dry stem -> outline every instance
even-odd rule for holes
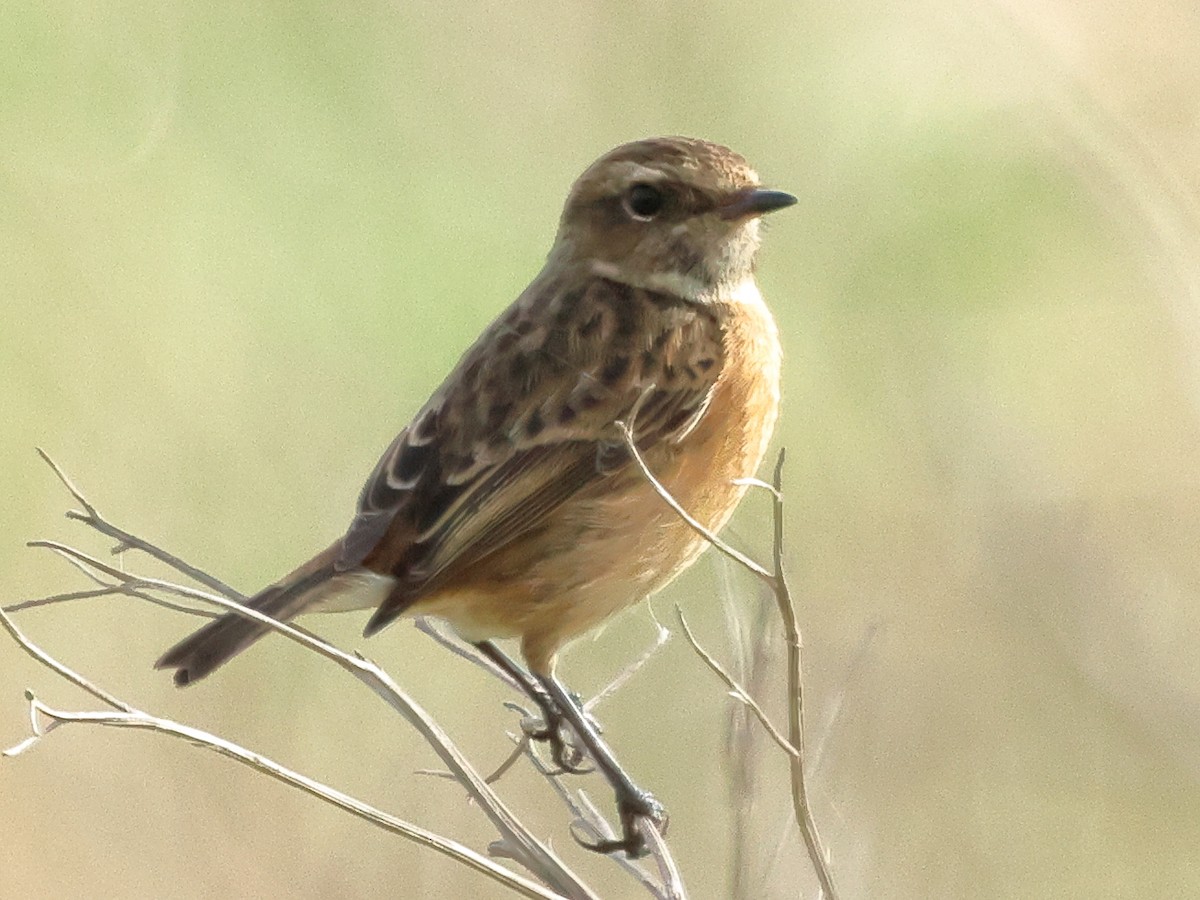
[[[735,697],[749,705],[773,739],[784,748],[789,760],[793,812],[819,883],[822,895],[829,900],[838,900],[828,862],[809,803],[805,775],[803,690],[801,656],[802,644],[797,615],[783,568],[784,530],[784,504],[782,492],[782,472],[785,454],[780,450],[770,485],[753,478],[745,480],[746,484],[766,488],[771,495],[773,516],[772,569],[768,569],[728,544],[688,513],[652,473],[638,450],[630,423],[618,422],[627,448],[644,476],[659,495],[684,522],[719,551],[744,568],[771,588],[784,625],[788,656],[788,699],[789,723],[787,740],[783,741],[779,732],[769,721],[759,704],[703,650],[683,624],[693,646],[705,661],[733,691]]]
[[[26,750],[55,727],[69,722],[118,727],[142,727],[195,742],[242,762],[398,834],[416,840],[498,880],[525,896],[593,898],[595,894],[517,820],[429,715],[397,686],[387,673],[361,655],[344,653],[303,629],[276,621],[240,603],[244,595],[175,556],[107,521],[49,456],[38,450],[84,511],[70,510],[67,515],[118,541],[114,554],[136,548],[217,592],[216,594],[159,579],[135,576],[67,545],[45,541],[30,544],[49,549],[68,560],[98,585],[98,589],[60,594],[12,606],[8,611],[113,594],[129,595],[193,614],[210,615],[207,611],[178,606],[150,592],[169,594],[218,606],[264,624],[341,666],[414,726],[439,755],[450,776],[463,785],[500,834],[501,840],[492,847],[496,854],[515,859],[558,893],[550,892],[461,845],[390,816],[223,739],[137,710],[54,659],[22,634],[5,611],[0,610],[2,625],[25,651],[63,677],[85,689],[117,712],[66,712],[49,707],[29,694],[33,736],[11,749],[13,754]],[[661,842],[651,848],[664,882],[658,885],[648,874],[622,859],[613,858],[632,871],[656,898],[683,898],[685,893],[668,849]],[[578,820],[591,832],[607,829],[603,819],[572,802]],[[550,783],[565,796],[571,795],[550,772]],[[620,682],[644,663],[646,656],[617,678]]]

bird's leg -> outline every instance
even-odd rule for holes
[[[622,839],[583,845],[597,852],[608,853],[624,850],[631,858],[643,855],[646,851],[644,839],[637,827],[638,819],[646,818],[656,825],[665,825],[667,817],[664,809],[653,796],[636,785],[616,760],[611,750],[600,736],[598,726],[583,709],[577,698],[552,676],[532,675],[489,640],[475,645],[482,654],[513,679],[539,708],[545,724],[542,730],[530,734],[533,739],[549,741],[555,763],[566,771],[579,773],[581,757],[577,749],[568,745],[562,736],[564,722],[570,724],[592,759],[613,788],[622,825]]]
[[[638,819],[646,818],[655,826],[665,826],[667,822],[666,812],[659,802],[648,792],[638,787],[617,762],[611,750],[601,738],[594,724],[567,690],[554,677],[534,673],[536,677],[561,714],[571,725],[593,760],[615,791],[617,807],[622,826],[622,838],[590,844],[582,842],[584,846],[597,852],[608,853],[623,850],[631,859],[647,853],[645,842],[638,827]]]
[[[563,722],[569,721],[542,685],[523,668],[491,641],[483,641],[475,644],[476,648],[488,659],[515,681],[526,694],[538,707],[544,722],[542,729],[528,732],[531,739],[549,742],[554,763],[563,771],[574,774],[583,774],[590,770],[581,766],[583,759],[582,753],[563,738]]]

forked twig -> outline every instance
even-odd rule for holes
[[[721,665],[698,641],[691,630],[680,607],[676,606],[676,615],[685,636],[694,650],[711,670],[726,684],[734,698],[747,706],[755,716],[771,738],[789,756],[797,758],[800,754],[800,750],[793,746],[775,726],[760,705],[738,681],[724,669]]]
[[[524,896],[553,900],[561,895],[505,868],[465,846],[386,813],[258,754],[204,731],[131,709],[118,709],[112,712],[62,711],[47,705],[28,693],[34,733],[31,738],[4,752],[4,756],[14,756],[28,749],[50,729],[40,725],[40,717],[48,719],[51,727],[74,723],[145,729],[178,738],[221,754],[363,819],[374,825],[435,850],[495,880]],[[21,645],[44,662],[43,651],[26,642]],[[9,618],[0,611],[7,627]]]
[[[116,710],[128,713],[137,712],[132,706],[94,684],[83,676],[60,662],[27,638],[8,614],[0,608],[0,624],[23,650],[38,662],[55,672],[66,680],[76,685],[102,702]]]
[[[94,581],[117,592],[150,598],[147,591],[165,593],[211,604],[259,622],[342,666],[415,727],[433,748],[448,769],[497,828],[508,854],[544,881],[556,894],[536,886],[534,896],[558,896],[590,898],[597,896],[509,811],[432,718],[397,686],[383,670],[363,657],[344,653],[302,629],[275,620],[228,597],[158,579],[135,576],[67,545],[47,541],[31,543],[53,550],[78,566]],[[30,697],[34,736],[12,749],[16,753],[27,749],[52,728],[68,721],[123,727],[151,727],[164,733],[199,739],[203,733],[145,714],[99,688],[37,647],[20,632],[9,616],[0,609],[0,621],[14,640],[36,659],[115,709],[117,713],[65,713],[50,708]],[[135,547],[204,584],[217,585],[237,597],[241,595],[192,566],[106,521],[52,460],[41,454],[86,512],[73,511],[69,516],[121,541],[121,548]],[[248,763],[261,760],[260,755],[215,738],[219,745],[210,742],[205,745]],[[369,808],[357,801],[347,803],[339,792],[323,786],[325,799],[357,815]],[[305,790],[316,784],[295,773],[267,772]],[[488,861],[502,879],[512,877],[515,890],[524,880]],[[394,821],[377,823],[398,833],[412,835]],[[477,859],[451,853],[459,861],[478,869]],[[454,843],[440,837],[441,844],[429,844],[443,852]]]
[[[82,522],[103,534],[116,539],[118,543],[112,553],[117,554],[133,549],[141,551],[221,595],[237,600],[244,599],[243,595],[221,581],[170,553],[137,537],[131,533],[117,527],[105,519],[74,484],[57,463],[41,448],[36,448],[38,454],[48,465],[73,497],[84,509],[83,513],[73,510],[67,512],[67,518]]]
[[[113,712],[66,712],[47,706],[27,691],[26,696],[30,703],[31,737],[4,751],[5,756],[15,756],[29,749],[52,729],[63,724],[80,723],[117,727],[145,728],[186,740],[222,754],[321,799],[385,829],[431,848],[498,881],[528,897],[553,898],[562,896],[500,866],[465,846],[392,816],[238,745],[202,731],[140,711],[60,662],[29,639],[5,611],[0,610],[0,625],[28,655],[112,708]],[[49,725],[43,727],[41,717],[49,719]]]
[[[349,655],[318,639],[235,602],[205,592],[151,579],[138,579],[160,590],[170,590],[197,599],[205,599],[266,625],[342,666],[404,717],[422,734],[501,833],[513,857],[547,880],[561,895],[593,898],[594,894],[518,821],[479,776],[432,718],[397,686],[383,670],[365,658]],[[117,709],[118,713],[61,713],[32,700],[36,710],[56,722],[74,721],[122,727],[143,727],[195,741],[308,792],[398,834],[420,842],[501,880],[513,874],[489,861],[481,870],[476,853],[467,850],[465,856],[453,850],[461,845],[435,835],[435,842],[425,839],[430,833],[380,812],[340,792],[291,771],[251,751],[197,730],[135,710],[52,658],[22,635],[8,615],[0,611],[0,622],[24,649],[44,664]],[[532,896],[556,896],[539,888]],[[17,745],[23,751],[32,742]]]
[[[687,512],[654,475],[641,455],[634,438],[632,422],[616,422],[633,460],[659,496],[684,522],[716,549],[740,565],[771,588],[784,625],[788,656],[788,696],[789,728],[786,742],[779,741],[778,732],[734,680],[725,676],[709,655],[704,653],[692,638],[692,644],[710,664],[755,712],[775,741],[797,752],[788,752],[793,812],[819,883],[822,895],[830,900],[838,900],[827,857],[809,804],[805,774],[803,690],[801,656],[802,645],[797,615],[783,568],[783,515],[782,472],[785,454],[780,450],[770,485],[755,479],[743,480],[746,485],[767,487],[772,499],[773,522],[772,569],[768,569],[724,541]]]
[[[188,613],[211,616],[207,610],[179,606],[155,594],[168,594],[215,605],[261,623],[340,665],[413,725],[441,757],[446,775],[461,783],[501,834],[496,854],[515,859],[560,894],[551,894],[534,884],[532,896],[595,897],[592,891],[518,821],[489,788],[501,771],[484,780],[473,769],[437,724],[378,667],[361,655],[343,653],[300,627],[275,621],[241,604],[245,596],[177,557],[107,521],[47,453],[38,451],[83,510],[70,510],[67,516],[119,541],[114,554],[136,548],[217,593],[201,590],[160,579],[137,576],[67,545],[49,541],[30,542],[30,546],[48,548],[81,570],[98,588],[91,590],[65,593],[13,605],[12,610],[109,595],[129,595]],[[72,721],[116,727],[142,727],[191,740],[252,766],[392,831],[421,841],[476,869],[481,858],[492,877],[517,878],[510,886],[525,893],[521,879],[483,857],[458,856],[455,843],[435,835],[433,843],[424,840],[425,831],[381,812],[222,739],[134,709],[57,661],[27,639],[1,609],[3,624],[15,641],[37,659],[113,708],[117,713],[67,712],[53,709],[29,695],[33,736],[11,749],[14,754],[27,749],[53,728]],[[661,886],[630,862],[613,855],[614,860],[634,873],[655,898],[681,898],[685,895],[669,850],[661,843],[650,848],[665,881]],[[615,681],[619,683],[638,670],[666,640],[661,625],[655,645]],[[609,827],[597,813],[589,818],[584,808],[573,802],[568,805],[582,821],[590,821],[589,832]],[[421,629],[463,655],[478,661],[473,654],[434,629]],[[568,793],[552,772],[544,773],[561,793]],[[608,688],[591,702],[597,702],[609,693]],[[526,745],[523,751],[541,765]]]

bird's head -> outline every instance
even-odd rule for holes
[[[751,276],[759,243],[759,216],[796,203],[795,196],[761,187],[759,177],[742,156],[718,144],[687,138],[665,136],[621,145],[595,161],[575,182],[564,208],[553,255],[560,264],[587,265],[598,275],[647,289],[670,292],[696,301],[724,293]]]

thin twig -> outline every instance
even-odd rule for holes
[[[188,595],[205,599],[269,627],[334,662],[367,687],[418,731],[498,830],[505,841],[511,844],[516,858],[533,871],[546,878],[555,889],[574,897],[593,897],[593,893],[541,842],[518,820],[456,747],[448,735],[425,710],[403,691],[381,667],[360,654],[348,654],[316,637],[228,599],[196,590],[170,586]],[[157,586],[166,590],[166,584]]]
[[[655,640],[638,658],[624,668],[603,688],[583,704],[584,712],[590,712],[619,690],[641,670],[663,647],[670,640],[670,632],[658,621],[648,603],[647,606],[655,630]]]
[[[684,900],[686,895],[679,870],[672,856],[668,853],[664,837],[658,829],[642,823],[640,831],[652,858],[658,865],[664,900]]]
[[[523,695],[521,688],[510,675],[482,654],[472,645],[466,643],[446,633],[438,627],[434,619],[427,616],[418,616],[413,622],[415,629],[428,637],[453,654],[471,663]]]
[[[477,666],[519,692],[523,693],[511,676],[472,646],[442,631],[432,618],[422,616],[413,621],[416,629],[457,656]],[[590,713],[600,704],[613,695],[638,673],[669,641],[671,634],[655,617],[653,611],[647,607],[655,630],[655,641],[631,663],[625,667],[603,688],[582,704],[584,711]],[[518,704],[506,702],[505,707],[520,713],[524,720],[532,720],[528,729],[522,724],[523,733],[512,753],[484,780],[489,784],[494,784],[523,756],[529,741],[529,730],[541,730],[541,719],[534,719],[531,713]],[[453,774],[441,770],[423,769],[417,773],[428,776],[453,779]]]
[[[773,556],[774,572],[773,576],[775,597],[784,626],[788,658],[789,742],[800,754],[789,759],[793,809],[823,894],[830,900],[837,898],[828,862],[808,800],[804,753],[804,712],[801,650],[802,643],[796,611],[784,572],[783,559],[784,533],[784,506],[782,490],[782,476],[785,454],[781,448],[775,465],[772,482],[775,490],[772,500],[774,525]]]
[[[76,500],[83,506],[87,514],[97,519],[101,518],[96,509],[85,497],[72,481],[43,448],[37,447],[36,451],[39,455],[50,467],[61,482],[72,496]]]
[[[398,712],[422,734],[500,832],[504,840],[512,845],[514,856],[566,896],[591,898],[595,896],[553,853],[534,837],[504,805],[427,713],[409,697],[375,663],[345,653],[310,634],[221,596],[157,579],[133,577],[99,563],[100,568],[118,579],[138,582],[149,588],[209,602],[265,625],[342,666]],[[48,666],[116,708],[129,712],[115,697],[102,692],[89,682],[39,650],[21,635],[9,617],[0,613],[0,620],[19,643]],[[138,724],[131,722],[112,722],[111,724]],[[53,547],[64,551],[72,548]]]
[[[785,753],[794,758],[799,757],[802,753],[788,741],[772,722],[760,705],[737,680],[732,677],[720,664],[698,641],[691,630],[680,607],[676,606],[677,618],[687,639],[695,651],[715,674],[727,685],[732,696],[751,710],[772,739]]]
[[[64,558],[88,567],[110,577],[123,584],[139,579],[120,568],[112,566],[91,555],[70,546],[57,541],[45,540],[31,540],[26,543],[26,547],[48,549]]]
[[[79,600],[97,598],[105,596],[131,596],[154,604],[171,611],[210,619],[216,618],[218,614],[208,610],[180,604],[139,591],[140,582],[136,580],[124,584],[112,585],[94,589],[62,593],[15,603],[2,607],[4,612],[13,613],[35,608]]]
[[[774,583],[772,574],[758,563],[740,551],[728,544],[688,513],[661,483],[651,471],[637,448],[630,425],[623,421],[617,421],[616,425],[620,430],[635,463],[659,496],[678,515],[680,519],[720,552],[728,556],[769,584]]]
[[[14,613],[40,607],[78,600],[110,596],[124,593],[123,586],[107,586],[91,589],[66,592],[14,603],[1,607],[5,613]]]
[[[632,458],[661,499],[690,527],[714,547],[771,587],[784,625],[788,654],[788,690],[789,726],[787,744],[798,752],[789,755],[789,764],[793,812],[819,883],[821,894],[829,900],[838,900],[826,856],[808,800],[804,763],[804,716],[801,653],[802,646],[798,620],[783,568],[783,517],[782,470],[786,454],[780,450],[769,491],[772,497],[773,523],[772,572],[726,543],[688,513],[652,473],[638,450],[630,423],[617,422]]]
[[[27,638],[11,617],[0,609],[0,624],[20,647],[34,659],[112,708],[125,713],[132,713],[137,711],[131,706],[93,683],[80,674],[60,662]]]
[[[525,829],[490,790],[489,783],[503,772],[509,761],[488,779],[481,779],[430,717],[398,688],[386,673],[362,656],[342,653],[302,628],[276,621],[240,604],[246,598],[226,584],[143,539],[107,521],[47,453],[38,452],[84,511],[70,510],[67,516],[119,541],[114,553],[137,549],[214,591],[221,596],[160,579],[137,577],[67,545],[49,541],[31,542],[31,546],[46,547],[68,560],[102,588],[94,596],[106,593],[128,594],[155,603],[178,607],[145,591],[161,592],[216,605],[265,625],[338,663],[372,690],[420,731],[446,764],[449,774],[467,788],[469,794],[499,829],[504,855],[518,860],[554,888],[571,897],[590,898],[595,896],[563,863]],[[656,643],[637,662],[614,679],[618,686],[639,669],[667,640],[661,628]],[[666,846],[661,843],[653,850],[661,872],[678,872]],[[17,605],[22,608],[84,598],[79,596],[58,595]],[[673,898],[685,896],[679,881],[653,892],[656,897]],[[64,667],[62,674],[79,684],[84,679]],[[597,812],[594,818],[602,830],[609,826]],[[592,700],[593,704],[611,693],[611,686]],[[435,631],[433,636],[444,643],[454,643]],[[530,746],[524,751],[541,766]],[[615,854],[612,858],[623,866],[629,862]],[[478,658],[468,652],[458,651],[478,664]],[[187,612],[208,615],[207,611],[180,608]],[[561,781],[546,771],[555,786]],[[44,730],[55,727],[55,719]],[[24,744],[38,740],[36,735]]]
[[[774,486],[767,482],[755,477],[743,478],[733,479],[733,484],[743,486],[754,487],[768,491],[778,497],[780,492]]]
[[[98,576],[88,565],[73,557],[60,554],[61,557],[88,579],[99,586],[108,586],[109,582]],[[27,542],[26,546],[30,546]]]
[[[501,779],[525,754],[531,740],[527,734],[517,736],[510,733],[509,737],[514,741],[514,747],[509,756],[488,775],[484,777],[485,783],[492,785],[497,784]],[[416,774],[443,779],[454,780],[454,775],[450,772],[444,770],[430,769],[417,769]]]
[[[562,896],[498,864],[465,846],[391,815],[238,745],[201,730],[140,712],[68,712],[52,708],[31,697],[31,706],[34,712],[62,724],[78,723],[114,727],[140,728],[171,736],[205,748],[237,761],[257,771],[350,813],[378,827],[437,851],[527,897],[556,900]]]
[[[243,595],[225,583],[168,552],[112,524],[100,514],[94,505],[90,503],[55,461],[42,448],[36,448],[39,455],[50,467],[69,492],[84,508],[84,513],[72,510],[67,512],[67,517],[84,523],[119,542],[113,553],[122,553],[130,549],[138,549],[199,583],[224,596],[237,600],[245,599]]]
[[[636,861],[630,859],[622,852],[611,853],[608,858],[633,878],[656,900],[685,900],[687,893],[680,874],[666,843],[657,829],[643,825],[640,830],[650,856],[655,862],[663,881],[658,882]],[[573,792],[566,787],[565,780],[553,771],[530,750],[529,756],[535,769],[547,779],[562,801],[574,815],[572,826],[577,841],[588,843],[613,840],[617,837],[607,820],[584,789]],[[650,831],[658,835],[657,839],[651,836]]]
[[[377,666],[363,658],[344,653],[304,630],[275,620],[222,594],[228,592],[241,600],[245,598],[222,583],[147,542],[108,523],[55,463],[42,453],[72,496],[87,510],[69,516],[107,535],[117,537],[126,545],[137,548],[203,584],[219,586],[220,595],[155,578],[138,577],[69,546],[53,541],[34,541],[29,545],[47,548],[73,562],[102,585],[106,576],[115,583],[109,586],[127,591],[130,587],[180,596],[218,606],[264,625],[341,665],[409,721],[426,739],[500,833],[502,840],[510,846],[512,856],[566,897],[592,898],[596,895],[549,850],[503,804],[436,723]],[[46,664],[86,689],[85,679],[46,657]],[[105,696],[105,703],[117,700],[109,696]]]

